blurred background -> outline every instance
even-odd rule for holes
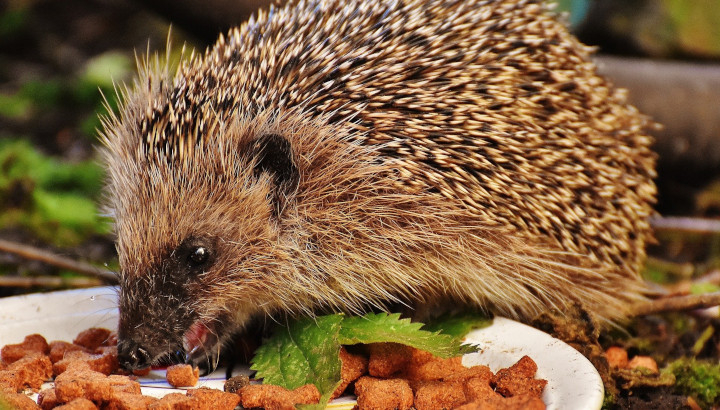
[[[169,40],[171,58],[178,59],[182,46],[200,51],[213,44],[218,34],[249,17],[266,0],[212,0],[201,2],[190,0],[1,0],[0,5],[0,240],[36,246],[58,255],[114,270],[116,263],[109,222],[98,213],[104,171],[96,160],[98,116],[117,106],[113,82],[130,82],[135,74],[135,55],[165,51]],[[630,100],[664,127],[654,131],[659,159],[659,202],[657,208],[660,215],[708,218],[720,216],[720,42],[720,3],[716,0],[562,0],[557,4],[575,33],[586,43],[597,47],[599,68],[617,84],[630,90]],[[707,274],[720,266],[720,238],[711,219],[680,221],[680,229],[658,226],[658,245],[653,246],[647,274],[660,281],[679,281]],[[68,268],[0,251],[0,296],[57,288],[96,285],[99,281]]]
[[[178,61],[183,46],[201,52],[213,44],[218,34],[248,18],[265,0],[0,0],[0,296],[107,284],[117,266],[110,221],[100,213],[104,172],[96,156],[98,117],[117,107],[114,84],[133,80],[136,70],[135,57],[168,50],[172,61]],[[720,0],[560,0],[557,7],[581,41],[597,47],[599,69],[616,84],[629,90],[630,100],[662,126],[653,131],[659,156],[656,230],[657,244],[651,246],[644,276],[655,284],[658,294],[675,295],[707,294],[720,291]],[[652,354],[661,364],[674,357],[711,358],[715,364],[720,356],[720,321],[716,310],[689,315],[640,318],[615,334],[600,337],[603,347],[619,343],[632,354]],[[653,386],[655,409],[658,402],[673,409],[676,403],[664,398],[670,384],[652,379],[631,382],[631,386]],[[720,395],[716,390],[699,400],[704,404],[717,403]],[[711,384],[720,385],[720,367],[716,368]],[[628,399],[640,397],[638,392],[629,392]]]

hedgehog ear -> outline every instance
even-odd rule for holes
[[[259,137],[252,145],[251,152],[252,158],[255,158],[254,174],[258,177],[264,173],[270,174],[273,185],[270,199],[273,203],[273,210],[274,216],[279,217],[286,205],[290,196],[294,193],[297,188],[299,181],[299,172],[293,160],[292,147],[289,141],[281,135],[275,134],[269,134]]]

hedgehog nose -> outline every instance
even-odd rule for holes
[[[149,351],[136,343],[131,341],[127,341],[124,343],[119,343],[118,348],[118,360],[120,365],[127,370],[133,370],[147,368],[151,363],[152,356],[151,358]]]

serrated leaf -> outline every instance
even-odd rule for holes
[[[315,318],[304,319],[291,323],[286,327],[278,328],[272,337],[265,341],[261,347],[256,351],[251,368],[257,371],[257,377],[263,378],[264,383],[278,385],[288,389],[293,389],[309,383],[315,384],[322,396],[328,396],[339,384],[341,363],[339,357],[340,344],[338,340],[338,335],[344,315],[328,315]]]
[[[492,324],[492,318],[478,313],[465,313],[458,315],[443,315],[436,319],[429,321],[423,326],[423,330],[434,332],[438,331],[442,333],[450,335],[457,338],[462,338],[473,330],[484,328]]]
[[[370,313],[362,317],[346,317],[343,322],[339,334],[339,342],[344,345],[348,344],[394,342],[406,345],[429,352],[436,356],[443,358],[448,358],[475,351],[472,347],[462,346],[459,339],[450,335],[422,330],[423,323],[414,323],[407,319],[401,319],[399,314]]]
[[[473,327],[479,323],[477,318],[448,318],[438,326],[451,334],[425,330],[422,323],[414,323],[407,319],[401,319],[399,314],[371,313],[361,317],[346,317],[340,314],[323,316],[312,319],[302,319],[280,328],[256,351],[251,368],[257,371],[257,377],[262,378],[264,383],[278,385],[289,389],[293,389],[309,383],[315,384],[322,395],[320,401],[317,405],[301,405],[302,410],[318,410],[326,407],[330,396],[340,383],[340,363],[339,354],[341,345],[369,343],[395,342],[427,351],[439,357],[448,358],[475,351],[472,346],[461,345],[459,337],[452,336],[473,323]]]

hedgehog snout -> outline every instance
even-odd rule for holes
[[[118,344],[118,360],[121,367],[127,370],[143,369],[151,365],[152,357],[147,349],[139,344],[131,340],[121,340]]]
[[[146,368],[154,364],[154,358],[158,355],[153,355],[150,348],[142,344],[130,339],[126,339],[118,342],[118,361],[120,366],[127,370],[134,370]],[[178,363],[186,363],[188,360],[188,356],[183,349],[178,349],[172,352],[165,352],[169,362]]]

